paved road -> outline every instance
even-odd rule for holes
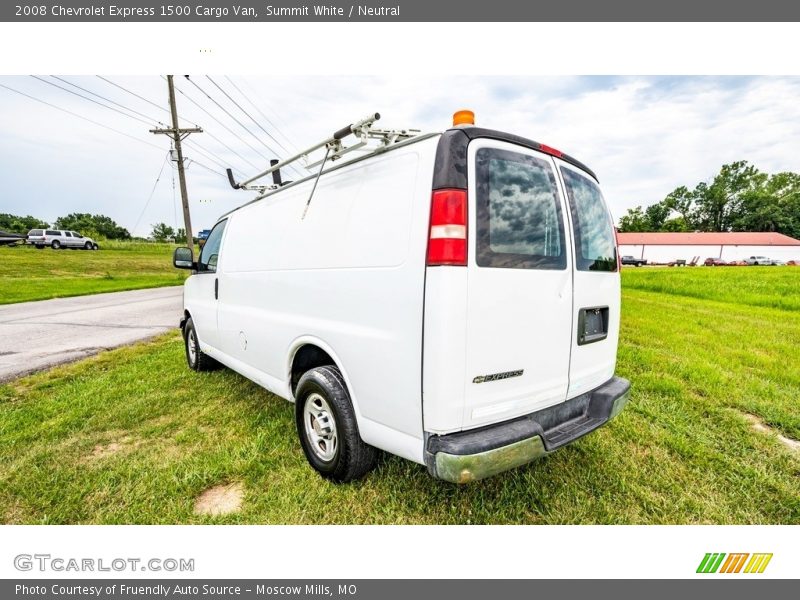
[[[176,328],[180,317],[182,302],[182,286],[111,293],[6,305],[0,306],[0,382],[62,363],[77,360],[104,350],[132,343]]]

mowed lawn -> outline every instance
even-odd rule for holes
[[[177,333],[138,346],[104,353],[92,359],[0,386],[0,521],[8,523],[596,523],[800,523],[800,450],[790,446],[800,435],[800,311],[783,303],[800,288],[800,268],[719,268],[627,269],[624,273],[623,318],[618,373],[633,381],[633,398],[624,412],[606,427],[536,463],[462,488],[431,479],[423,467],[389,456],[364,481],[338,486],[320,479],[306,463],[295,435],[292,406],[226,369],[201,375],[187,370]],[[224,517],[195,514],[195,502],[207,489],[222,485],[242,490],[241,509]]]
[[[102,242],[99,251],[37,249],[32,246],[0,247],[0,304],[136,289],[178,285],[184,281],[187,271],[176,270],[172,265],[172,253],[175,246],[167,244],[124,242]]]

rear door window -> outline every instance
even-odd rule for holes
[[[572,216],[573,227],[575,235],[576,259],[576,269],[583,271],[617,271],[617,264],[615,236],[610,216],[599,188],[594,181],[570,169],[561,167],[561,172],[563,177]]]
[[[481,148],[476,154],[477,211],[476,262],[482,267],[536,269],[566,269],[566,258],[563,221],[553,168],[548,161],[525,154],[493,148]]]
[[[198,272],[216,272],[222,237],[227,221],[225,220],[220,222],[213,228],[206,241],[201,252],[198,262]]]

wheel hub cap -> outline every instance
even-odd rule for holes
[[[306,398],[303,411],[304,432],[312,450],[317,457],[325,462],[329,462],[334,459],[338,446],[338,439],[336,427],[332,411],[326,399],[319,394],[313,393]]]

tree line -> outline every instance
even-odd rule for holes
[[[672,232],[695,231],[723,232],[728,231],[776,232],[800,239],[800,174],[791,172],[771,174],[764,173],[745,160],[723,165],[711,182],[700,182],[693,189],[683,186],[676,188],[661,201],[644,208],[640,206],[630,209],[619,219],[619,231],[624,232]]]
[[[96,239],[117,240],[129,240],[133,239],[129,231],[107,216],[99,214],[94,215],[87,213],[74,213],[58,218],[52,224],[32,216],[21,216],[5,213],[0,213],[0,230],[23,234],[27,234],[32,229],[53,229],[77,231],[83,235]],[[163,223],[152,224],[150,238],[158,242],[170,241],[174,239],[183,240],[185,236],[185,230],[181,228],[175,229]]]
[[[32,229],[45,229],[50,228],[64,230],[75,230],[86,236],[112,240],[128,240],[132,237],[129,231],[117,224],[114,220],[107,216],[99,214],[94,215],[87,213],[74,213],[58,218],[52,224],[32,216],[20,216],[4,213],[0,217],[0,229],[23,234]]]

